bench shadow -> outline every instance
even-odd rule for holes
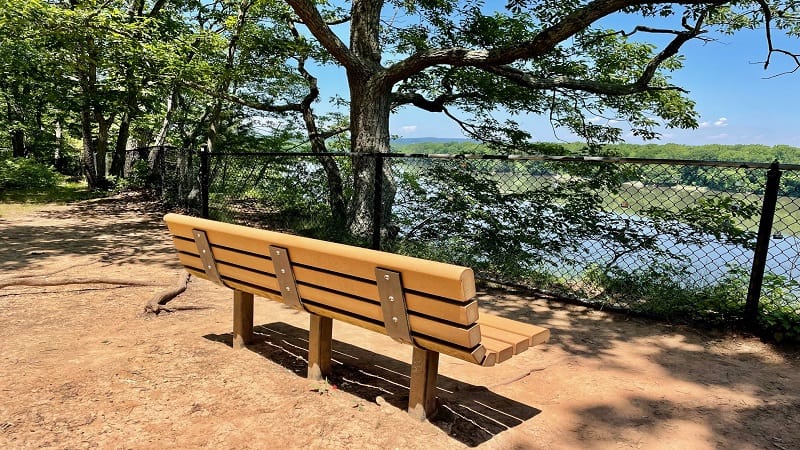
[[[492,439],[495,435],[519,425],[539,414],[540,410],[492,392],[483,386],[475,386],[439,374],[437,381],[438,412],[428,421],[443,430],[451,437],[470,447],[475,447]],[[410,364],[334,339],[332,373],[327,382],[348,393],[357,396],[368,402],[384,402],[405,412],[408,402]],[[308,331],[282,322],[275,322],[254,327],[255,341],[246,347],[302,377],[307,377]],[[232,333],[205,335],[206,339],[232,346]]]

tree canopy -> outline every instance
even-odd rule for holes
[[[658,138],[658,126],[689,128],[698,126],[694,103],[683,87],[673,84],[669,74],[694,61],[684,61],[681,50],[686,43],[746,29],[763,29],[763,65],[768,71],[775,58],[786,58],[793,73],[800,65],[800,49],[775,46],[774,33],[796,37],[800,31],[800,4],[792,0],[765,1],[509,0],[503,4],[478,0],[355,0],[348,2],[301,0],[0,0],[0,95],[5,107],[0,123],[5,131],[3,138],[16,155],[60,155],[71,138],[81,142],[81,169],[93,187],[102,185],[107,176],[121,174],[126,148],[170,143],[186,149],[205,143],[214,151],[252,135],[284,149],[304,144],[318,154],[342,148],[358,153],[389,152],[391,113],[409,107],[440,113],[457,122],[467,136],[500,149],[534,152],[529,133],[513,118],[533,114],[547,117],[555,127],[564,127],[592,143],[618,142],[627,130],[646,139]],[[373,159],[354,156],[350,181],[333,160],[320,156],[327,176],[331,210],[352,233],[363,234],[371,227]],[[321,92],[317,76],[325,64],[343,67],[349,92]],[[626,29],[613,28],[611,18],[625,16]],[[613,119],[603,125],[588,120],[596,115]],[[267,124],[267,134],[253,132],[255,124]],[[499,111],[511,115],[509,120],[494,119]],[[387,200],[392,198],[392,185],[386,182]],[[320,101],[341,107],[319,108]]]

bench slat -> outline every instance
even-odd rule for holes
[[[481,312],[478,321],[479,324],[488,326],[492,328],[508,331],[517,334],[529,337],[529,347],[545,343],[549,339],[550,333],[549,329],[525,323],[494,315],[489,313]]]
[[[501,363],[511,358],[514,354],[514,350],[512,345],[504,342],[493,339],[489,337],[483,336],[481,343],[486,347],[487,351],[496,354],[496,363]]]
[[[439,317],[447,321],[463,325],[470,325],[478,319],[478,305],[476,300],[466,303],[449,302],[412,292],[405,292],[408,310],[419,313]],[[368,282],[351,278],[342,277],[335,274],[317,271],[303,267],[293,266],[295,277],[298,283],[319,286],[342,293],[365,298],[379,303],[378,289],[374,282]],[[271,260],[267,257],[261,257],[212,246],[212,252],[217,263],[231,263],[251,269],[256,274],[260,271],[274,275],[274,267]],[[197,256],[197,249],[194,243],[180,239],[175,239],[175,246],[180,251],[179,256],[183,254]],[[246,275],[242,275],[242,281],[258,284]],[[201,266],[191,263],[197,267]]]
[[[421,336],[413,335],[416,344],[423,348],[451,356],[475,364],[481,364],[486,354],[486,348],[482,345],[478,345],[471,349],[467,349],[454,346]],[[328,317],[355,325],[385,335],[385,330],[382,325],[360,320],[352,316],[335,311],[316,305],[309,305],[309,311],[324,317]]]
[[[464,327],[438,321],[411,313],[408,317],[412,333],[416,335],[423,335],[442,340],[467,348],[472,348],[479,344],[481,339],[480,327],[476,324]],[[309,286],[298,285],[298,292],[305,303],[309,302],[351,313],[376,322],[383,323],[383,311],[380,305],[326,291]],[[278,301],[283,302],[277,280],[264,275],[259,279],[244,280],[236,274],[244,270],[237,267],[232,267],[219,263],[218,268],[226,284],[241,291]],[[191,273],[199,278],[209,279],[197,268],[197,264],[188,264],[184,261],[185,255],[181,255],[182,262],[188,267],[192,267]]]
[[[253,294],[304,309],[310,313],[308,376],[316,380],[327,375],[330,370],[333,318],[387,336],[384,314],[403,316],[403,337],[397,341],[414,344],[408,410],[411,415],[424,420],[436,410],[435,389],[439,355],[444,354],[487,367],[500,363],[548,339],[550,330],[485,313],[478,314],[473,271],[468,268],[257,229],[173,214],[164,216],[181,262],[189,273],[234,289],[234,348],[238,339],[243,346],[252,335]],[[392,307],[402,303],[403,308],[397,311]],[[392,283],[387,293],[385,279]],[[397,273],[402,277],[398,287]],[[273,256],[281,261],[274,264]]]
[[[457,358],[475,364],[487,365],[485,360],[487,352],[483,345],[478,345],[472,348],[463,348],[451,345],[424,336],[412,334],[416,343],[421,347]],[[309,311],[320,316],[327,317],[361,327],[380,334],[386,334],[384,326],[367,320],[363,320],[356,317],[317,305],[310,304],[306,306]],[[250,286],[234,282],[229,282],[231,287],[276,301],[283,301],[279,294],[259,289],[254,289]],[[186,269],[194,276],[201,277],[205,274],[196,269],[187,267]]]
[[[511,345],[515,355],[524,352],[529,347],[530,337],[526,335],[523,335],[489,326],[485,323],[480,323],[481,331],[481,335],[484,337],[488,337]]]
[[[463,302],[469,302],[475,295],[474,278],[473,271],[469,268],[340,244],[208,220],[168,213],[164,218],[172,235],[192,240],[192,230],[196,228],[204,230],[210,243],[214,245],[258,253],[266,253],[270,244],[287,248],[293,263],[335,272],[347,267],[347,273],[362,279],[374,279],[375,267],[402,272],[404,289],[422,292]]]
[[[470,348],[476,346],[480,341],[480,328],[474,323],[468,326],[459,326],[420,316],[410,310],[409,315],[409,323],[413,332],[452,342],[457,345]],[[380,305],[359,299],[301,284],[298,284],[298,293],[304,302],[313,302],[344,311],[348,311],[374,321],[383,322],[383,312]],[[284,300],[279,295],[280,289],[277,279],[270,276],[253,272],[223,263],[217,263],[217,269],[224,281],[231,286],[234,281],[239,281],[237,289],[260,295],[262,291],[255,288],[261,288],[265,292],[272,292],[280,301]],[[205,273],[200,271],[201,263],[199,258],[181,253],[178,258],[185,266],[194,268],[198,277],[208,279]]]

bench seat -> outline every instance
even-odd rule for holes
[[[440,353],[483,366],[492,366],[547,340],[550,332],[541,327],[485,313],[479,313],[473,273],[469,268],[340,244],[176,214],[167,214],[165,218],[181,263],[192,275],[219,283],[234,290],[234,344],[241,346],[252,338],[252,295],[264,297],[306,310],[311,316],[310,340],[321,341],[321,360],[312,361],[320,349],[309,349],[309,376],[319,378],[329,369],[329,347],[331,320],[340,320],[412,344],[415,350],[412,373],[416,362],[422,367],[433,364],[422,376],[435,379],[437,359],[433,361]],[[431,411],[431,393],[423,392],[423,411],[418,414],[424,419]],[[394,297],[403,305],[397,306]]]

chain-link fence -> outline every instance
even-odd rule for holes
[[[779,329],[790,328],[800,336],[800,225],[796,219],[800,205],[800,167],[763,164],[602,158],[409,155],[381,155],[384,174],[379,205],[392,213],[380,215],[380,249],[471,266],[481,278],[506,283],[520,284],[605,305],[678,320],[694,320],[717,324],[742,320],[747,302],[761,300],[759,320],[787,320]],[[346,222],[333,213],[352,193],[353,154],[326,155],[269,153],[199,154],[182,162],[165,158],[167,172],[181,173],[179,187],[170,187],[174,199],[193,193],[195,201],[176,202],[203,216],[202,198],[207,198],[207,215],[217,220],[261,226],[327,239],[360,243],[342,230]],[[770,210],[767,179],[774,178],[774,209]]]
[[[131,189],[148,191],[152,195],[162,200],[167,207],[197,215],[201,214],[201,206],[200,159],[196,152],[170,146],[139,147],[127,151],[123,174],[124,186]]]
[[[621,159],[519,158],[515,159],[402,159],[393,164],[400,178],[394,217],[400,229],[396,243],[399,250],[473,266],[486,278],[528,285],[612,306],[664,317],[718,323],[737,321],[743,317],[746,301],[761,301],[762,310],[780,310],[800,317],[800,229],[796,217],[800,202],[797,167],[784,167],[773,211],[767,213],[773,224],[761,224],[768,176],[782,173],[763,164],[627,160]],[[763,271],[763,276],[751,277],[752,272]],[[754,264],[759,255],[765,265]]]

